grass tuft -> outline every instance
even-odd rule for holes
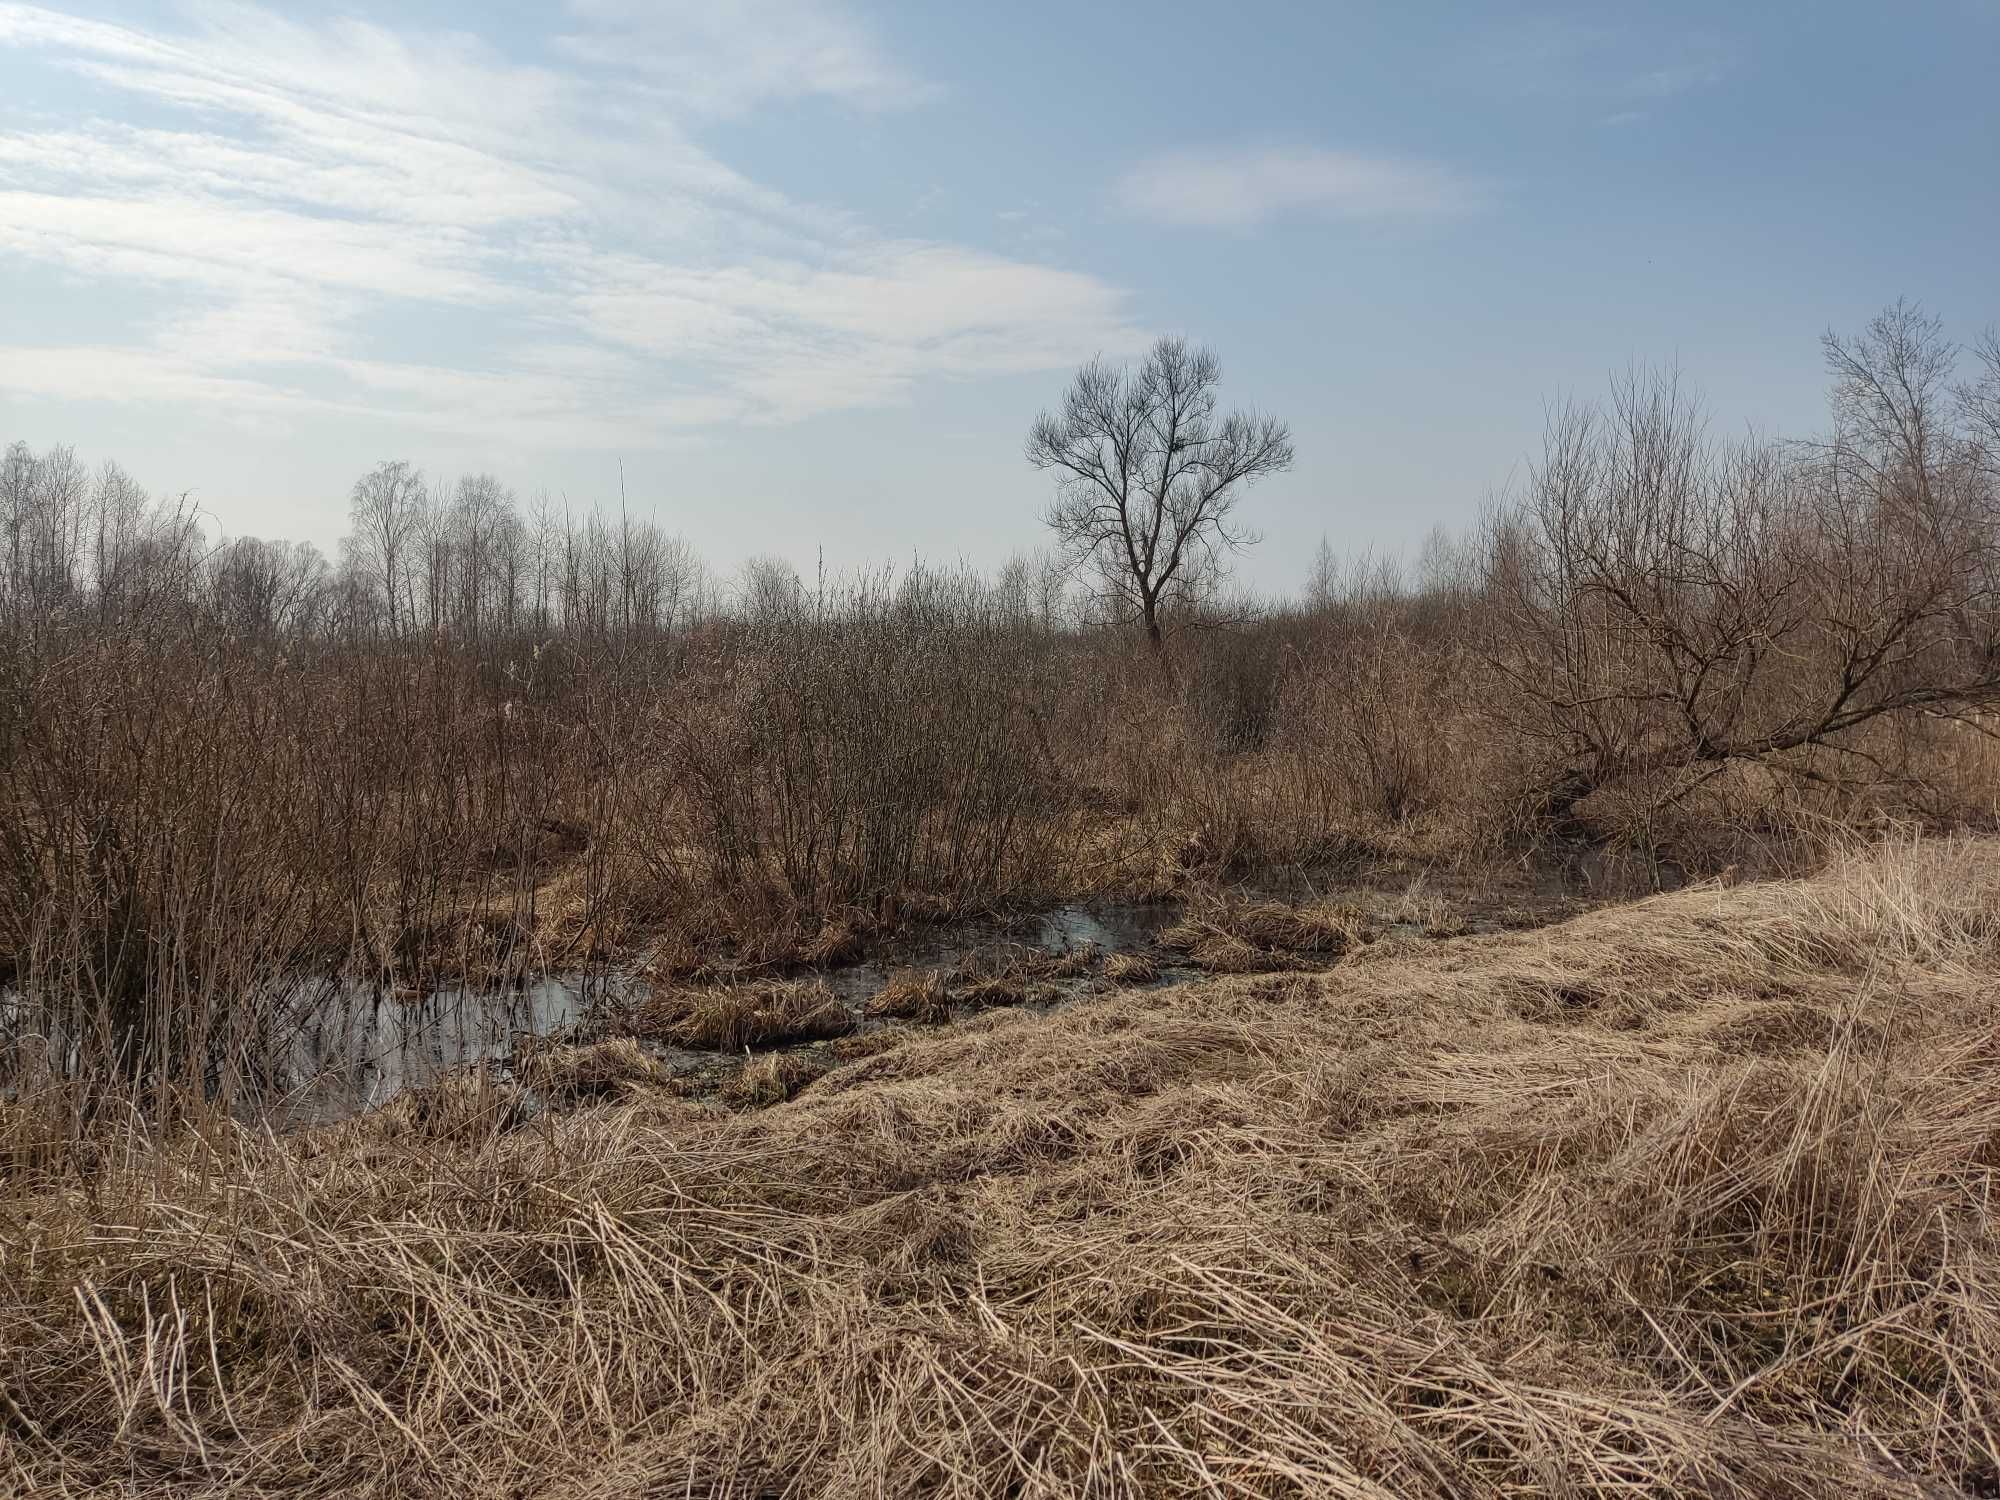
[[[756,982],[698,988],[668,988],[657,993],[628,1022],[635,1035],[686,1048],[728,1052],[843,1036],[855,1027],[855,1018],[820,980]]]

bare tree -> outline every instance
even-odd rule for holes
[[[1829,441],[1801,446],[1710,440],[1699,408],[1673,376],[1633,377],[1617,387],[1607,410],[1573,405],[1556,413],[1524,499],[1494,520],[1487,545],[1485,654],[1513,691],[1499,698],[1514,730],[1546,748],[1552,770],[1540,810],[1560,826],[1589,794],[1621,778],[1672,772],[1682,788],[1697,786],[1731,762],[1757,759],[1809,777],[1820,774],[1791,753],[1811,748],[1866,763],[1856,730],[1887,715],[1958,715],[2000,699],[2000,594],[1996,594],[1996,498],[1990,450],[1945,401],[1955,353],[1936,324],[1899,304],[1856,340],[1826,339],[1837,427]]]
[[[8,548],[6,588],[33,610],[46,611],[68,602],[83,586],[92,489],[85,468],[69,446],[56,446],[37,458],[23,444],[15,443],[0,464],[0,514],[4,514]]]
[[[513,493],[491,474],[462,476],[448,507],[440,506],[440,543],[448,558],[453,577],[447,591],[457,628],[469,638],[477,640],[488,623],[504,625],[511,619],[514,603],[511,592],[519,574],[513,565],[519,527]]]
[[[0,462],[0,527],[4,527],[7,552],[0,587],[10,598],[18,597],[29,571],[28,562],[37,489],[38,462],[28,444],[18,440],[10,444]]]
[[[797,570],[787,559],[771,554],[760,554],[745,560],[739,576],[738,593],[744,614],[756,624],[769,624],[786,618],[800,610],[806,596],[804,584]]]
[[[1289,469],[1295,452],[1286,425],[1245,411],[1218,416],[1216,389],[1223,373],[1214,353],[1177,337],[1160,338],[1138,369],[1115,369],[1097,359],[1078,372],[1057,412],[1043,412],[1031,429],[1025,453],[1037,470],[1056,472],[1062,489],[1046,518],[1071,565],[1090,569],[1120,611],[1141,621],[1155,650],[1163,644],[1162,612],[1198,601],[1224,577],[1227,556],[1258,540],[1233,519],[1244,490],[1258,479]]]
[[[536,633],[546,634],[553,624],[559,592],[559,539],[567,524],[567,517],[559,512],[553,499],[545,489],[538,492],[530,503],[528,515],[528,566],[531,576],[530,621]]]
[[[2000,328],[1988,327],[1976,341],[1972,351],[1979,368],[1974,378],[1958,387],[1956,392],[1961,422],[1985,457],[1989,479],[2000,481],[2000,431]]]
[[[414,599],[406,607],[399,599],[406,591],[412,550],[430,505],[422,473],[404,461],[384,461],[357,482],[352,492],[350,516],[354,531],[347,541],[361,573],[382,589],[389,633],[395,636],[400,625],[414,614]]]
[[[254,636],[284,633],[303,623],[309,616],[328,575],[326,560],[310,542],[265,541],[254,537],[241,537],[217,549],[209,560],[211,605],[230,630],[239,635]]]
[[[99,469],[93,501],[95,535],[92,544],[92,575],[97,593],[100,618],[109,621],[125,610],[132,587],[131,568],[147,527],[150,504],[148,493],[117,463],[107,460]]]
[[[1031,554],[1016,553],[1004,563],[994,579],[993,600],[1002,617],[1015,626],[1051,633],[1070,620],[1069,569],[1062,558],[1042,550]]]
[[[1330,609],[1340,594],[1343,569],[1341,559],[1334,551],[1328,538],[1323,534],[1310,565],[1303,597],[1307,608],[1312,612],[1321,613]]]

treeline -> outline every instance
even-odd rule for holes
[[[354,485],[350,530],[333,561],[310,543],[249,537],[215,539],[186,499],[155,501],[114,461],[92,473],[67,446],[37,453],[15,441],[0,464],[0,510],[6,529],[5,599],[24,616],[75,610],[109,624],[163,603],[202,606],[235,632],[379,639],[447,631],[473,637],[497,631],[658,634],[718,602],[711,578],[685,543],[650,522],[608,518],[595,509],[577,517],[541,496],[524,512],[512,492],[490,475],[468,476],[453,486],[433,485],[406,462],[380,463]]]
[[[769,554],[748,559],[732,578],[719,575],[686,542],[654,521],[556,501],[543,492],[526,503],[490,473],[436,482],[405,461],[382,461],[357,481],[350,495],[349,530],[331,559],[310,542],[219,535],[186,497],[154,498],[114,461],[91,470],[68,445],[37,451],[15,440],[0,461],[0,522],[6,541],[0,598],[16,627],[65,618],[101,626],[135,623],[153,609],[198,609],[233,634],[369,642],[451,637],[465,642],[517,635],[590,641],[660,639],[717,616],[767,617],[800,601],[808,588],[789,561]],[[1086,618],[1060,569],[1044,559],[1018,557],[989,581],[996,600],[1018,616],[1050,624]]]

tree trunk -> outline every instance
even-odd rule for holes
[[[1163,650],[1163,633],[1154,601],[1148,600],[1144,603],[1143,616],[1150,646],[1153,651],[1158,652]]]

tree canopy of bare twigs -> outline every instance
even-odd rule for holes
[[[1295,453],[1288,427],[1275,419],[1246,412],[1218,413],[1221,366],[1213,352],[1176,337],[1163,337],[1135,370],[1095,360],[1077,373],[1058,410],[1039,415],[1026,442],[1027,459],[1039,470],[1057,474],[1061,491],[1045,517],[1071,565],[1090,571],[1120,610],[1141,622],[1156,650],[1163,642],[1162,613],[1199,601],[1220,584],[1228,555],[1258,540],[1234,515],[1247,486],[1290,467]]]
[[[1615,386],[1608,407],[1570,404],[1555,411],[1524,495],[1492,520],[1487,541],[1488,658],[1515,691],[1502,696],[1516,728],[1544,747],[1554,771],[1540,810],[1563,823],[1582,799],[1615,779],[1681,769],[1689,787],[1733,761],[1758,760],[1813,777],[1815,764],[1864,754],[1849,732],[1886,715],[1966,715],[2000,700],[2000,511],[1991,418],[2000,371],[1989,348],[1982,381],[1952,389],[1959,353],[1937,321],[1898,303],[1858,337],[1824,339],[1836,426],[1829,439],[1807,444],[1712,438],[1698,403],[1674,375],[1632,375]]]

